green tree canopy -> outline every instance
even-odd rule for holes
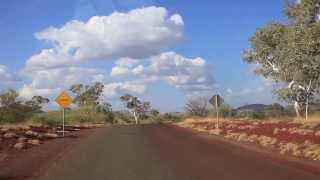
[[[70,91],[74,93],[76,96],[73,100],[74,103],[81,107],[86,106],[96,106],[99,104],[99,100],[103,92],[104,85],[101,83],[97,82],[91,86],[90,85],[76,84],[71,86]]]
[[[26,120],[29,117],[34,113],[40,112],[42,108],[43,105],[49,102],[49,99],[39,96],[34,96],[31,100],[27,101],[20,100],[18,92],[12,89],[10,89],[0,94],[0,121],[11,122],[18,122]]]
[[[120,99],[125,105],[128,110],[132,113],[137,124],[139,123],[139,119],[143,119],[147,118],[149,113],[151,113],[151,103],[149,102],[143,102],[136,97],[129,94],[126,94],[122,96],[121,95]]]
[[[287,83],[288,87],[285,87],[277,91],[281,98],[289,102],[294,102],[296,107],[297,115],[300,114],[299,110],[302,105],[306,105],[306,115],[307,113],[308,103],[316,93],[319,93],[320,81],[320,31],[319,12],[320,0],[303,0],[299,1],[288,1],[285,11],[288,18],[288,23],[276,22],[272,22],[263,27],[258,29],[251,39],[251,48],[245,50],[243,55],[245,62],[257,64],[259,65],[255,72],[267,78],[271,78],[276,82],[282,82]]]

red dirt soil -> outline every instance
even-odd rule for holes
[[[0,180],[21,180],[32,179],[30,178],[38,175],[36,174],[47,168],[49,164],[54,161],[67,151],[74,145],[79,142],[80,139],[88,135],[91,130],[83,130],[76,132],[71,136],[63,138],[59,138],[48,141],[43,142],[43,144],[36,146],[27,145],[30,147],[22,150],[15,150],[11,148],[5,148],[13,145],[16,141],[15,139],[7,140],[1,143],[0,160]]]
[[[259,136],[263,135],[265,136],[277,138],[279,141],[284,142],[288,142],[300,144],[304,143],[307,140],[315,144],[320,144],[320,136],[316,136],[315,134],[309,134],[303,135],[295,133],[290,133],[287,131],[280,131],[276,134],[273,133],[275,128],[282,129],[284,128],[288,130],[288,129],[293,128],[300,128],[302,124],[296,123],[281,122],[273,123],[259,123],[255,128],[251,129],[239,129],[239,126],[243,126],[252,125],[252,122],[237,122],[237,127],[230,128],[226,127],[227,125],[226,123],[221,125],[220,128],[223,130],[222,135],[225,135],[227,131],[231,130],[232,132],[241,133],[245,133],[249,135],[259,135]],[[192,123],[195,127],[202,128],[207,130],[211,130],[215,129],[215,125],[214,123],[202,122],[194,122],[196,123]]]
[[[290,166],[320,175],[320,166],[319,162],[299,158],[285,155],[280,155],[279,153],[252,143],[248,143],[238,142],[224,138],[220,136],[214,135],[208,135],[208,133],[202,132],[188,128],[185,128],[174,125],[166,125],[180,134],[187,134],[193,137],[198,141],[202,141],[209,144],[213,145],[226,146],[234,146],[234,151],[241,152],[241,151],[246,152],[256,153],[263,157],[267,160],[271,160],[275,162],[278,162],[282,164],[286,164]]]

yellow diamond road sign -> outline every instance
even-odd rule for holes
[[[72,99],[66,92],[62,92],[56,99],[57,100],[55,100],[57,104],[59,104],[62,108],[66,108],[69,107],[72,101]]]

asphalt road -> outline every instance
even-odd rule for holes
[[[320,176],[293,167],[286,164],[274,162],[257,153],[244,150],[224,143],[214,141],[210,142],[192,134],[164,125],[157,125],[125,126],[118,126],[101,129],[84,139],[71,150],[66,153],[64,157],[52,164],[50,168],[38,179],[43,180],[55,180],[59,179],[64,180],[169,180],[277,180],[319,180]]]

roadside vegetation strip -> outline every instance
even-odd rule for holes
[[[215,129],[215,124],[213,119],[199,120],[194,120],[190,119],[177,124],[180,126],[187,128],[195,129],[195,130],[221,136],[241,142],[245,142],[254,143],[270,149],[276,150],[280,153],[320,161],[320,123],[313,123],[312,125],[289,121],[266,121],[258,120],[260,121],[238,120],[222,120],[220,124],[220,129]]]

